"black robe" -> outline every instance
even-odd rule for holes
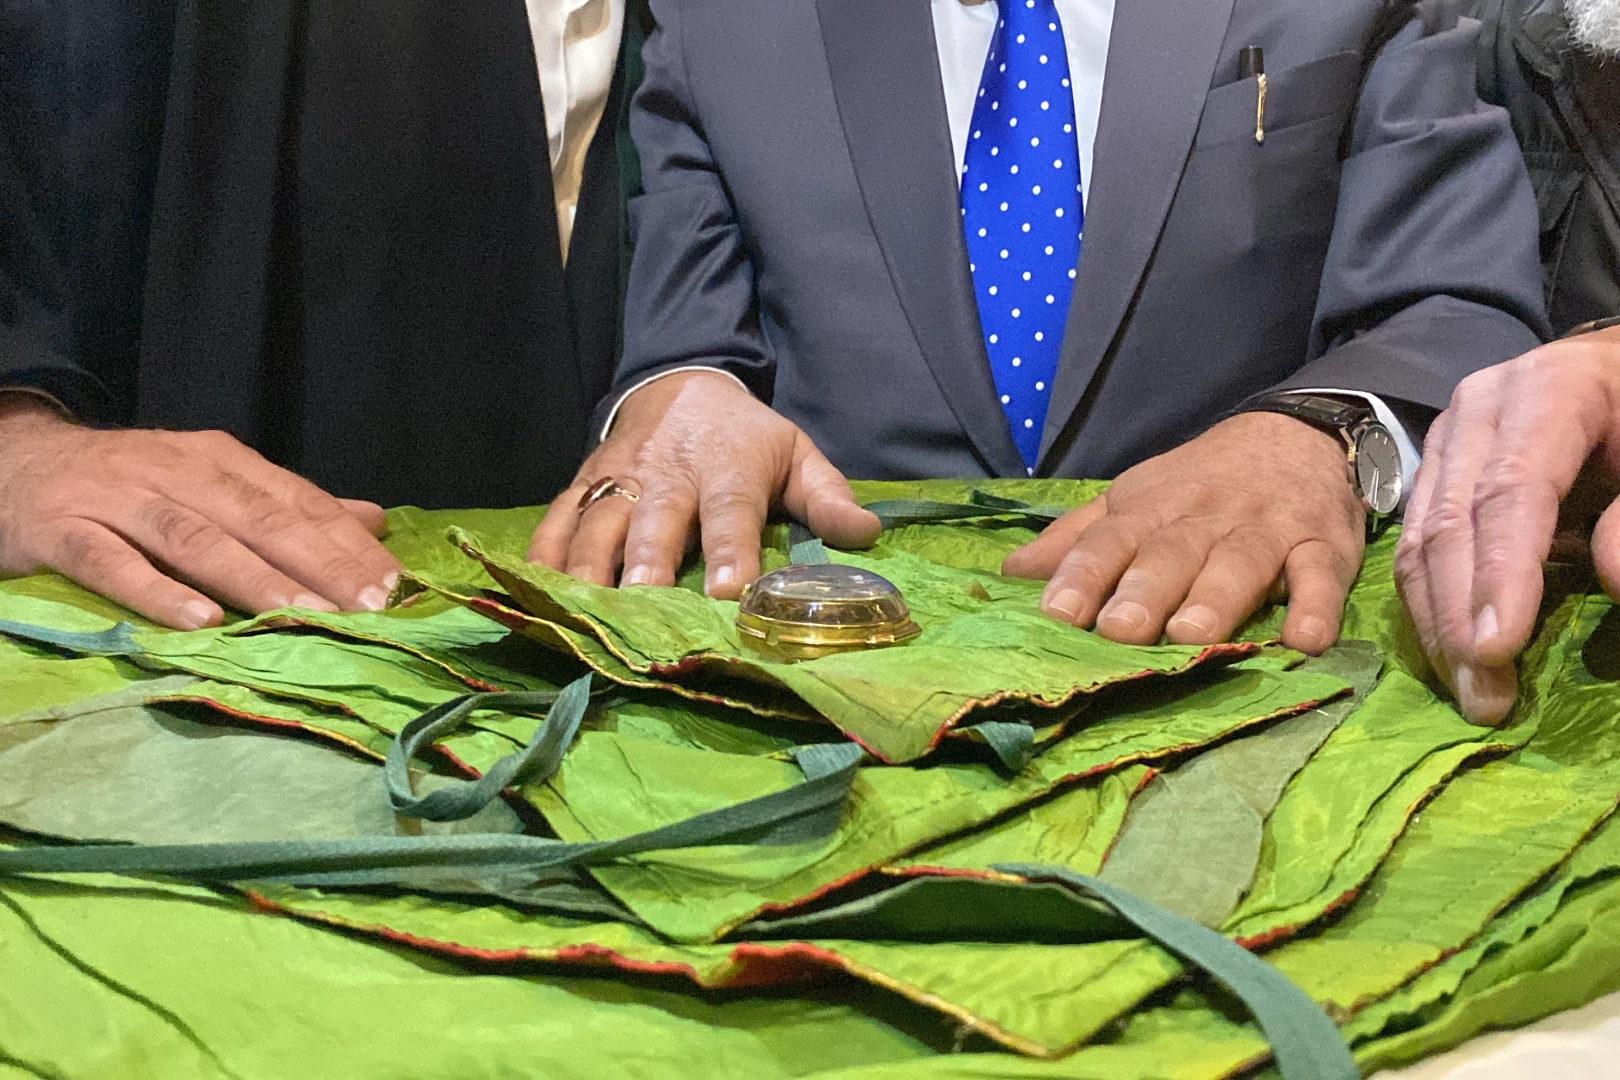
[[[0,384],[46,388],[87,420],[119,425],[224,429],[335,494],[392,504],[503,506],[545,501],[570,480],[587,446],[589,412],[608,387],[616,357],[627,246],[623,202],[640,182],[624,123],[629,90],[638,79],[645,6],[632,3],[608,109],[591,146],[566,271],[560,254],[542,101],[523,0],[116,0],[21,0],[0,6]]]

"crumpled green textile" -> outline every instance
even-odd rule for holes
[[[363,835],[399,835],[429,832],[517,832],[522,823],[505,803],[493,803],[471,819],[445,824],[397,820],[379,783],[375,766],[333,749],[300,740],[264,737],[232,727],[206,724],[158,709],[118,702],[116,694],[80,705],[72,714],[58,719],[9,724],[0,729],[0,822],[35,833],[82,840],[171,843],[290,839],[332,839]],[[415,779],[423,792],[439,791],[456,781],[419,772]],[[183,691],[193,679],[169,679],[164,693]]]
[[[979,711],[1008,702],[1027,703],[1031,716],[1113,683],[1154,674],[1175,675],[1207,660],[1236,657],[1251,651],[1239,647],[1123,646],[1039,614],[1040,583],[953,569],[898,550],[875,558],[839,552],[834,559],[880,573],[898,585],[923,633],[903,647],[837,654],[792,664],[777,662],[743,645],[733,624],[737,605],[679,589],[600,587],[498,554],[469,533],[454,535],[529,615],[553,627],[593,637],[629,671],[670,683],[719,678],[733,685],[742,680],[785,689],[885,761],[905,762],[927,754],[947,730]],[[558,639],[550,629],[534,635],[550,645]],[[606,677],[615,678],[616,666],[598,668]]]
[[[39,1076],[77,1080],[272,1080],[406,1076],[430,1080],[491,1076],[667,1080],[672,1077],[778,1080],[848,1066],[871,1066],[932,1056],[929,1044],[884,1019],[883,1003],[847,989],[837,1001],[811,990],[800,996],[716,1001],[594,977],[484,973],[402,949],[380,947],[264,914],[202,891],[129,883],[109,889],[39,881],[7,883],[0,897],[0,1023],[0,1059]],[[925,1021],[922,1033],[940,1039]]]
[[[1324,671],[1350,678],[1356,692],[1288,719],[1257,734],[1230,742],[1154,778],[1134,801],[1100,878],[1211,928],[1221,926],[1250,886],[1259,860],[1265,820],[1281,796],[1284,787],[1377,682],[1383,660],[1370,642],[1342,641],[1322,657],[1305,661],[1300,670]]]
[[[845,818],[832,838],[806,847],[652,853],[623,865],[595,868],[597,879],[651,925],[678,941],[706,941],[764,908],[796,903],[869,870],[1079,779],[1206,743],[1244,727],[1296,711],[1341,692],[1345,684],[1334,676],[1249,670],[1224,673],[1179,703],[1097,717],[1074,734],[1055,743],[1010,779],[981,763],[941,764],[924,770],[878,766],[861,770]],[[565,760],[557,778],[526,792],[562,838],[579,841],[629,835],[720,806],[763,795],[793,782],[793,766],[757,757],[736,758],[616,733],[586,732]],[[1024,856],[1020,850],[981,850],[977,858]],[[680,782],[693,774],[706,777],[701,787]]]
[[[1497,731],[1469,727],[1433,692],[1387,574],[1392,535],[1373,544],[1346,613],[1346,635],[1376,641],[1392,671],[1294,776],[1265,820],[1255,878],[1225,931],[1262,950],[1345,1019],[1362,1065],[1391,1063],[1443,1048],[1490,1023],[1520,1023],[1603,992],[1620,951],[1620,894],[1607,874],[1605,798],[1620,792],[1607,764],[1620,705],[1620,620],[1602,598],[1551,596],[1544,628],[1524,661],[1525,692],[1513,726]],[[850,1013],[887,1040],[906,1027],[875,1019],[874,1002],[915,1001],[935,1035],[909,1059],[828,1061],[827,1039],[809,1035],[791,1072],[863,1080],[919,1076],[1225,1077],[1266,1058],[1266,1041],[1203,984],[1173,994],[1182,965],[1147,942],[1132,938],[1063,943],[730,939],[682,944],[645,925],[543,914],[496,902],[265,887],[267,902],[447,955],[607,964],[737,988],[833,970],[857,976],[837,992],[862,1004]],[[1035,859],[1094,874],[1114,845],[1129,804],[1155,770],[1198,761],[1203,745],[1227,745],[1253,718],[1170,753],[1162,742],[1126,745],[1099,770],[991,812],[983,793],[1022,782],[983,747],[943,745],[914,765],[866,770],[950,774],[982,812],[950,834],[930,837],[883,863],[884,873],[981,873],[1030,849]],[[531,679],[554,686],[581,669],[533,666],[568,652],[512,636],[480,615],[458,612],[466,630],[493,636],[477,644],[457,639],[445,602],[430,596],[357,625],[344,615],[325,628],[266,622],[236,634],[232,656],[309,655],[319,664],[395,673],[414,708],[424,685],[458,693]],[[781,716],[808,713],[796,692],[767,701],[751,714],[658,691],[659,676],[586,723],[587,742],[652,744],[742,771],[784,765],[777,754],[833,730]],[[234,668],[206,656],[215,673],[189,686],[192,700],[256,726],[291,723],[378,754],[397,725],[395,677],[311,686],[257,661]],[[448,525],[462,525],[503,554],[521,556],[537,513],[399,512],[408,567],[488,606],[495,581],[443,537]],[[1148,718],[1185,723],[1176,702],[1263,667],[1259,656],[1232,667],[1104,687],[1062,725],[1026,770],[1095,728]],[[37,715],[91,696],[173,677],[114,658],[63,659],[46,650],[0,642],[0,680],[37,663],[57,674],[15,681]],[[984,574],[1033,533],[1026,524],[993,520],[896,528],[864,557],[876,564],[897,552]],[[857,485],[860,497],[960,500],[975,486],[1038,504],[1079,502],[1098,486],[994,484]],[[147,632],[143,622],[51,578],[0,583],[0,607],[17,597],[61,603]],[[451,751],[476,771],[529,737],[536,717],[481,715],[483,747]],[[870,868],[858,880],[762,913],[769,923],[855,894],[877,880]],[[7,1038],[13,1019],[41,1031],[32,1003],[1,996],[0,1066],[18,1058]],[[356,1056],[387,1060],[389,1033],[347,1028]],[[122,930],[134,957],[159,919],[153,906]],[[777,1076],[781,1057],[747,1043],[747,1075]],[[1244,633],[1257,642],[1274,633],[1279,613],[1262,610]],[[708,1014],[670,1045],[696,1045],[721,1018]],[[77,970],[49,949],[18,970]],[[654,990],[634,982],[602,982],[633,1002],[650,1001]],[[715,1056],[666,1074],[729,1075]],[[93,920],[112,909],[81,890],[74,903]],[[95,1076],[85,1059],[61,1058],[60,1076]],[[779,1015],[792,1026],[818,1007],[798,1000]],[[616,662],[597,637],[574,630],[569,650],[588,642]],[[194,1075],[168,1059],[144,1075]],[[209,996],[221,1018],[238,1006],[218,992]],[[133,1059],[120,1074],[140,1077],[149,1060]],[[469,1051],[456,1064],[476,1071],[485,1061]],[[935,1057],[962,1038],[971,1053]],[[759,687],[736,680],[722,688],[753,695]],[[255,925],[290,925],[232,909]],[[1459,898],[1437,919],[1436,895]],[[248,1061],[228,1037],[207,1039]],[[673,811],[680,787],[658,796]],[[689,592],[702,571],[682,571]],[[166,893],[160,904],[196,904]]]

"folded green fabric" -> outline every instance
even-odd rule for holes
[[[1355,1050],[1358,1062],[1369,1071],[1401,1064],[1451,1048],[1476,1035],[1497,1028],[1513,1028],[1561,1011],[1576,1008],[1620,989],[1620,880],[1605,875],[1571,896],[1554,914],[1523,940],[1487,951],[1461,982],[1455,993],[1405,1015],[1385,1036],[1363,1044]],[[1443,974],[1444,963],[1434,973]]]
[[[1364,704],[1340,725],[1290,783],[1268,819],[1253,885],[1224,928],[1238,938],[1261,944],[1289,936],[1317,918],[1350,902],[1382,861],[1420,806],[1468,760],[1502,753],[1527,739],[1533,726],[1520,724],[1500,731],[1471,725],[1427,688],[1397,670],[1387,675]]]
[[[1499,984],[1501,975],[1473,974],[1484,962],[1549,930],[1534,949],[1544,949],[1549,940],[1560,938],[1577,901],[1594,893],[1604,893],[1620,884],[1610,880],[1620,869],[1620,821],[1611,818],[1543,883],[1496,917],[1467,947],[1442,960],[1393,993],[1360,1011],[1344,1029],[1347,1040],[1384,1044],[1378,1049],[1357,1053],[1387,1065],[1414,1056],[1413,1048],[1428,1045],[1435,1033],[1431,1031],[1418,1040],[1402,1037],[1444,1014],[1463,1015],[1480,1010],[1466,1002]],[[1620,969],[1590,972],[1595,979],[1610,977],[1620,983]],[[1508,969],[1515,975],[1527,970],[1542,970],[1517,962]],[[1595,926],[1582,926],[1577,936],[1593,931]],[[1560,991],[1561,999],[1569,1001],[1568,991]],[[1620,891],[1612,899],[1620,903]]]
[[[1321,657],[1307,660],[1299,670],[1335,674],[1349,679],[1355,691],[1258,733],[1229,742],[1151,780],[1132,803],[1123,828],[1113,844],[1101,879],[1209,927],[1221,927],[1250,887],[1259,860],[1265,822],[1289,781],[1376,685],[1383,661],[1370,642],[1342,641]]]
[[[552,783],[524,792],[564,837],[613,837],[784,788],[799,777],[785,756],[796,746],[837,737],[821,716],[879,742],[911,765],[867,765],[837,831],[824,841],[661,852],[598,868],[595,876],[635,912],[614,919],[486,899],[256,885],[259,903],[422,949],[427,954],[604,965],[728,988],[738,1004],[780,1007],[781,1031],[802,1050],[792,1063],[750,1041],[738,1075],[897,1080],[907,1076],[1172,1078],[1214,1080],[1254,1068],[1268,1053],[1266,1040],[1235,1004],[1169,953],[1102,916],[1090,938],[1040,930],[1037,904],[1000,907],[1002,936],[981,929],[934,927],[913,912],[877,938],[873,925],[833,926],[828,909],[911,879],[917,897],[1028,860],[1107,879],[1135,863],[1137,892],[1156,886],[1153,857],[1175,851],[1186,874],[1163,874],[1161,902],[1244,894],[1222,931],[1262,952],[1342,1019],[1365,1068],[1440,1050],[1489,1024],[1520,1023],[1610,989],[1620,946],[1614,826],[1606,825],[1620,779],[1609,762],[1620,712],[1620,616],[1598,595],[1561,600],[1551,584],[1546,619],[1524,661],[1525,686],[1513,724],[1499,731],[1468,726],[1421,681],[1428,677],[1388,575],[1392,536],[1370,546],[1361,578],[1351,593],[1345,635],[1376,642],[1391,673],[1337,726],[1301,713],[1311,672],[1275,649],[1223,666],[1153,665],[1133,669],[1020,628],[1040,586],[993,575],[1006,553],[1036,535],[1031,521],[1010,514],[887,530],[872,551],[837,555],[899,580],[930,631],[1015,654],[1018,641],[1069,672],[1067,685],[1017,686],[1018,697],[986,705],[982,688],[945,684],[956,699],[936,716],[918,693],[937,672],[911,672],[877,690],[839,669],[792,685],[750,654],[728,653],[726,610],[702,599],[700,564],[683,568],[678,634],[715,632],[695,653],[612,605],[643,590],[612,590],[612,597],[553,597],[521,561],[538,511],[394,512],[392,544],[409,570],[457,595],[460,607],[430,594],[375,616],[283,612],[198,636],[159,631],[53,577],[0,583],[0,617],[73,636],[79,658],[0,641],[0,687],[16,687],[13,711],[0,707],[0,747],[40,755],[44,731],[80,701],[118,691],[135,701],[200,704],[250,726],[293,726],[380,755],[390,735],[422,711],[472,691],[555,688],[588,666],[626,687],[622,700],[602,700]],[[105,917],[129,958],[81,985],[117,983],[183,1019],[191,1039],[228,1063],[231,1076],[276,1075],[234,1042],[239,975],[172,949],[199,974],[196,1002],[214,998],[221,1020],[142,978],[143,946],[165,907],[204,901],[255,926],[294,925],[129,879],[92,897],[81,889],[58,920],[48,881],[0,885],[58,925],[22,965],[1,909],[0,960],[46,993],[61,1015],[77,1017],[90,1049],[78,1057],[46,1034],[34,996],[0,995],[0,1075],[14,1062],[58,1076],[210,1075],[156,1030],[107,1004],[60,1013],[95,947],[72,952],[69,930]],[[855,485],[862,499],[970,502],[974,491],[1061,507],[1092,497],[1101,486],[1054,481]],[[483,712],[438,746],[473,772],[526,744],[539,717]],[[30,813],[105,814],[52,755],[13,762]],[[740,994],[748,987],[843,971],[838,987],[863,1006],[822,1030],[812,1019],[820,1005]],[[938,1038],[916,1053],[828,1060],[829,1043],[892,1046],[897,1030],[874,1019],[907,998]],[[719,1012],[652,1037],[711,1057],[672,1074],[729,1075]],[[88,759],[114,790],[150,775],[159,746]],[[678,984],[601,981],[581,1015],[588,1028],[608,991],[639,1007]],[[104,1067],[97,1019],[110,1016],[146,1054]],[[1155,816],[1152,777],[1191,782],[1193,811]],[[355,1046],[350,1076],[391,1053],[361,1024],[340,1027]],[[503,582],[444,537],[456,524],[479,538],[486,559],[507,566]],[[105,892],[160,901],[123,926]],[[240,794],[263,796],[266,808],[302,789],[244,778]],[[1244,631],[1255,642],[1275,633],[1280,611],[1262,610]],[[121,824],[194,828],[207,839],[210,815]],[[454,1063],[473,1076],[503,1060],[469,1051]],[[545,595],[544,604],[508,603],[517,580]],[[767,533],[767,566],[786,559],[782,529]],[[454,1043],[463,1024],[450,997],[442,1009]],[[875,711],[907,717],[891,731],[870,720]],[[550,1070],[567,1075],[569,1052],[545,1056]],[[939,745],[955,730],[986,744]],[[619,1061],[581,1058],[582,1076]],[[329,1018],[346,1007],[310,991]],[[222,744],[243,735],[206,732],[196,741]],[[294,937],[276,940],[298,962]]]
[[[1041,584],[946,567],[901,551],[871,558],[841,553],[835,559],[880,573],[898,585],[923,633],[903,647],[838,654],[792,664],[776,662],[742,645],[733,624],[737,605],[678,589],[599,587],[498,553],[469,533],[453,534],[530,616],[550,625],[594,638],[628,670],[672,684],[707,675],[787,690],[885,761],[906,762],[928,753],[948,729],[991,707],[1016,701],[1030,718],[1113,683],[1155,674],[1174,675],[1207,661],[1232,659],[1253,652],[1252,647],[1124,646],[1052,620],[1037,611]],[[540,639],[552,645],[557,637],[547,632]],[[597,668],[612,679],[617,668]]]
[[[0,894],[0,961],[9,977],[0,980],[0,1060],[60,1080],[283,1080],[290,1076],[319,1080],[390,1076],[442,1080],[500,1076],[623,1077],[632,1080],[783,1080],[841,1067],[868,1066],[933,1056],[929,1044],[883,1018],[883,1005],[854,985],[832,999],[811,990],[769,998],[711,999],[597,977],[499,974],[323,931],[196,890],[178,894],[170,887],[97,888],[38,881],[8,883]],[[920,1031],[948,1049],[949,1034],[925,1016]]]
[[[1119,715],[1093,714],[1085,727],[1053,744],[1011,778],[982,763],[944,763],[924,769],[879,766],[860,770],[849,808],[836,833],[817,844],[794,848],[668,852],[594,870],[600,881],[649,924],[678,941],[707,941],[761,910],[799,902],[940,839],[972,827],[1073,781],[1204,744],[1251,725],[1298,711],[1341,692],[1346,684],[1335,676],[1259,670],[1221,672],[1175,701],[1157,700],[1146,706],[1128,696],[1117,703]],[[614,733],[586,732],[551,782],[524,790],[562,838],[579,841],[629,835],[718,806],[766,794],[793,782],[793,766],[766,759],[717,754]],[[691,776],[704,776],[703,785],[690,784]],[[1014,854],[1001,847],[998,858]]]

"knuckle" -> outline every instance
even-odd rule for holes
[[[1515,500],[1525,495],[1543,495],[1552,487],[1548,479],[1516,455],[1501,456],[1489,463],[1476,482],[1472,497],[1472,511],[1477,512],[1503,502]]]
[[[1340,585],[1347,587],[1356,577],[1360,568],[1360,559],[1348,554],[1336,546],[1328,545],[1325,556],[1326,568]]]
[[[707,491],[702,497],[701,508],[705,518],[744,518],[763,517],[764,507],[758,496],[737,487],[728,486]]]
[[[1127,593],[1140,593],[1154,591],[1157,583],[1156,575],[1148,570],[1132,567],[1124,572],[1120,577],[1115,592]]]
[[[204,518],[166,500],[150,499],[136,514],[156,535],[167,552],[179,555],[195,554],[213,547],[219,538],[218,529]]]
[[[258,535],[273,538],[283,537],[297,528],[300,523],[300,517],[289,507],[274,500],[270,500],[259,504],[248,507],[248,528]]]
[[[1447,496],[1429,508],[1422,522],[1419,543],[1425,547],[1443,546],[1469,534],[1472,529],[1472,514],[1470,506],[1454,497]]]
[[[228,492],[233,501],[246,508],[261,511],[266,508],[283,504],[269,490],[236,470],[217,466],[212,478],[214,483]]]
[[[1487,369],[1471,373],[1458,383],[1454,389],[1449,402],[1454,407],[1466,404],[1485,393],[1493,386],[1497,378],[1497,374]]]
[[[51,564],[72,576],[84,576],[105,580],[117,567],[119,561],[115,553],[93,527],[76,525],[63,528],[57,537]]]
[[[1397,541],[1394,553],[1393,571],[1398,582],[1404,578],[1409,579],[1415,578],[1420,572],[1422,567],[1422,542],[1419,530],[1411,529],[1402,533]]]
[[[1434,467],[1431,463],[1440,461],[1444,456],[1454,413],[1448,411],[1442,413],[1434,420],[1424,438],[1422,458],[1417,475],[1421,478],[1425,469]],[[1455,395],[1452,404],[1456,407]]]
[[[1094,555],[1083,549],[1076,548],[1063,558],[1052,578],[1097,595],[1102,595],[1112,583]]]
[[[221,430],[205,430],[179,434],[177,438],[181,445],[192,451],[214,459],[224,458],[235,454],[244,446],[236,438]]]

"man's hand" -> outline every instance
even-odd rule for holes
[[[385,530],[383,510],[374,504],[333,498],[305,480],[270,463],[228,435],[219,432],[99,431],[70,424],[45,402],[25,394],[0,392],[0,573],[15,575],[55,570],[157,622],[184,630],[219,624],[224,613],[214,599],[251,613],[291,605],[325,610],[382,608],[400,565],[374,538]]]
[[[1425,650],[1440,677],[1455,690],[1465,715],[1479,723],[1497,723],[1507,715],[1518,689],[1514,659],[1529,640],[1542,597],[1543,567],[1560,529],[1560,502],[1564,502],[1565,523],[1591,538],[1591,553],[1600,579],[1611,596],[1620,596],[1620,515],[1611,504],[1620,482],[1620,330],[1608,330],[1554,343],[1468,377],[1457,387],[1449,407],[1431,426],[1396,554],[1396,580]]]
[[[782,509],[828,542],[847,547],[870,546],[881,529],[875,516],[856,505],[847,482],[803,432],[723,375],[695,370],[672,375],[637,390],[625,400],[609,438],[587,459],[573,484],[556,498],[534,536],[528,559],[598,584],[611,585],[622,565],[624,584],[672,585],[686,551],[699,536],[706,563],[706,591],[713,597],[732,599],[759,574],[760,534],[772,509]],[[607,477],[640,496],[638,503],[616,495],[601,499],[582,514],[577,503],[588,486]]]
[[[1281,639],[1292,648],[1318,654],[1336,641],[1345,598],[1361,562],[1366,514],[1347,481],[1345,452],[1335,437],[1281,414],[1251,413],[1229,418],[1183,446],[1124,471],[1102,497],[1055,520],[1038,539],[1006,557],[1003,573],[1050,580],[1041,600],[1045,613],[1123,643],[1151,644],[1163,633],[1179,645],[1222,642],[1281,584],[1291,599]]]

